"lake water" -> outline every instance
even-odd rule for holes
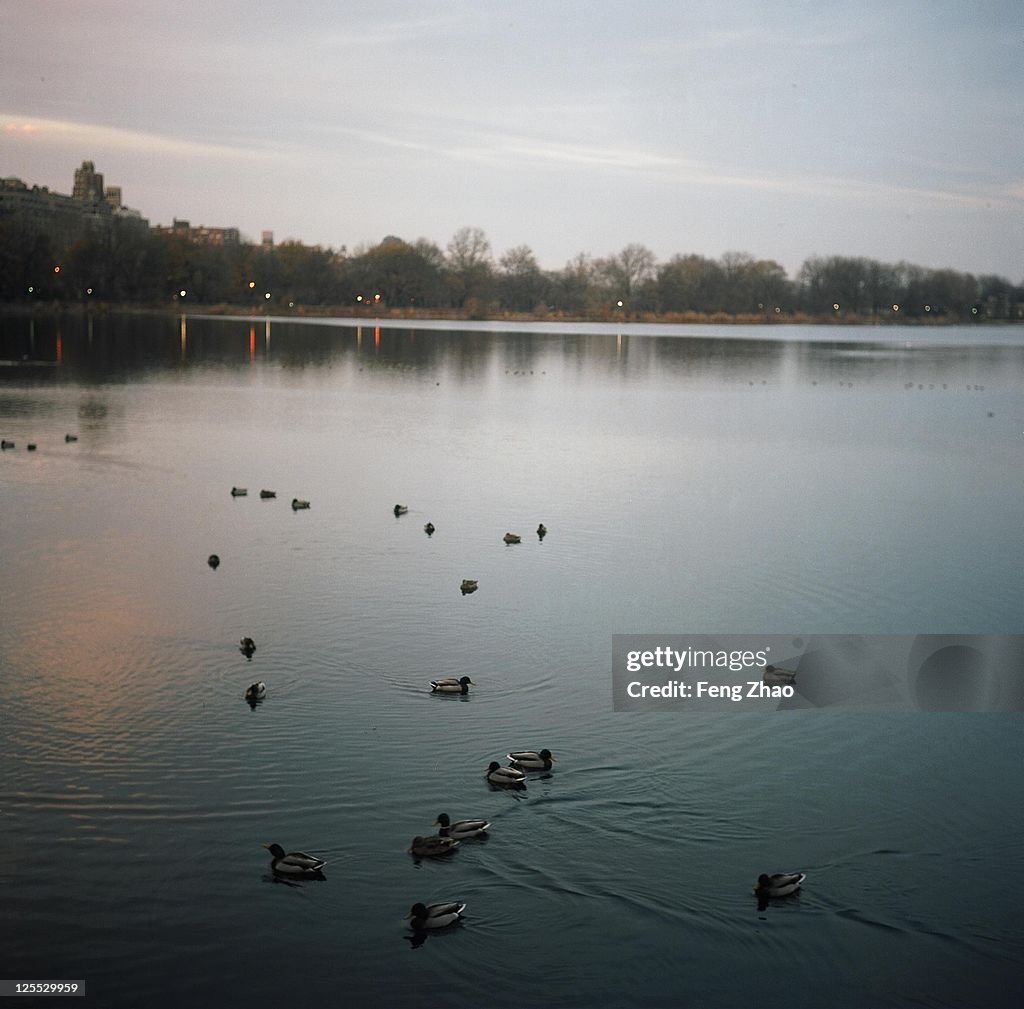
[[[1020,715],[761,710],[619,713],[612,710],[612,634],[1017,634],[1024,631],[1024,336],[1020,329],[685,328],[389,325],[112,316],[0,321],[0,434],[16,444],[0,456],[0,659],[3,978],[84,980],[90,1004],[117,1007],[325,1005],[364,998],[386,1006],[599,1007],[981,1007],[1015,1004],[1024,971],[1024,931],[1007,891],[1024,868],[1018,777],[1024,752]],[[405,850],[441,813],[492,820],[490,836],[441,861],[414,861]],[[483,771],[511,749],[552,749],[556,768],[517,793],[490,789]],[[465,922],[414,947],[402,917],[415,901],[466,900]],[[275,881],[263,842],[327,858],[325,881]],[[809,874],[800,895],[759,910],[751,889],[759,873],[793,869]],[[470,674],[468,698],[431,696],[430,679]],[[267,683],[267,700],[251,709],[242,693],[257,678]],[[250,661],[237,648],[245,634],[258,644]],[[462,596],[461,579],[479,579],[479,592]]]

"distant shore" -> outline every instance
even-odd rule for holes
[[[393,308],[379,305],[371,309],[346,306],[260,306],[255,312],[252,306],[221,304],[206,305],[177,303],[169,306],[123,304],[102,302],[23,302],[0,302],[0,316],[35,316],[131,314],[168,316],[201,315],[248,318],[312,318],[356,320],[413,320],[536,323],[631,323],[681,325],[900,325],[923,326],[976,325],[1020,325],[1024,320],[977,318],[966,320],[948,315],[908,316],[892,311],[874,314],[845,313],[841,312],[816,315],[803,312],[777,313],[674,312],[660,313],[614,309],[586,313],[550,311],[540,312],[520,312],[407,307]]]

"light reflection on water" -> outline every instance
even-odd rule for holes
[[[335,327],[278,322],[114,317],[72,321],[0,322],[0,359],[57,359],[60,366],[10,365],[0,376],[0,432],[19,446],[0,457],[2,780],[4,918],[18,975],[84,977],[104,1005],[277,1005],[296,994],[317,1005],[344,992],[415,1006],[441,992],[456,1005],[996,1005],[1020,971],[1021,930],[1006,906],[1002,883],[1020,869],[1018,804],[1010,799],[1023,749],[1015,716],[625,715],[611,712],[611,633],[1019,632],[1022,583],[1020,448],[1024,350],[1000,330],[1000,344],[968,347],[857,343],[858,330],[814,331],[814,340],[589,334]],[[405,849],[441,812],[492,819],[492,836],[443,862],[413,862]],[[516,794],[489,790],[483,769],[510,749],[552,748],[557,769]],[[456,898],[469,902],[465,925],[411,949],[401,919],[414,901]],[[326,882],[287,886],[272,879],[261,843],[275,841],[327,857]],[[807,870],[804,894],[758,915],[750,890],[758,872]],[[469,673],[478,684],[467,699],[430,696],[429,679]],[[241,695],[255,678],[268,682],[268,699],[251,710]],[[317,951],[307,969],[268,955],[279,949]],[[245,634],[258,642],[251,662],[236,647]],[[480,579],[480,591],[461,596],[462,578]],[[765,986],[784,961],[789,982]]]

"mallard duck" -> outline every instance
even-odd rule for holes
[[[523,771],[513,767],[503,767],[496,761],[492,761],[489,766],[486,775],[488,782],[495,785],[507,787],[525,787],[526,775]]]
[[[321,875],[321,871],[327,862],[303,852],[295,852],[285,853],[284,849],[277,843],[262,846],[270,851],[272,858],[271,868],[274,873],[296,877],[313,877]]]
[[[507,531],[503,538],[503,539],[506,544],[517,544],[521,542],[521,537],[518,535]]]
[[[806,877],[806,873],[798,872],[788,873],[760,874],[757,885],[754,889],[754,893],[761,898],[779,898],[791,895],[797,891]]]
[[[276,491],[263,489],[260,492],[261,499],[272,499],[276,498]]]
[[[793,684],[795,680],[796,672],[781,669],[772,665],[766,665],[763,677],[763,683],[771,685],[789,685]]]
[[[432,522],[428,522],[424,525],[424,530],[427,535],[430,536],[435,532],[435,527]]]
[[[393,512],[396,517],[408,513],[408,507],[397,503],[394,507]]]
[[[417,931],[442,928],[452,925],[459,921],[467,905],[460,902],[445,902],[426,905],[419,903],[414,904],[406,918],[411,919],[409,927]]]
[[[301,510],[310,508],[310,503],[308,500],[304,500],[293,498],[291,504],[292,510]]]
[[[452,677],[431,681],[431,691],[441,693],[451,693],[468,694],[468,686],[475,685],[468,675],[460,678]]]
[[[512,767],[522,771],[537,770],[550,770],[554,760],[549,749],[543,749],[539,751],[517,751],[506,754]]]
[[[442,857],[454,853],[460,845],[460,841],[450,837],[434,836],[424,837],[418,836],[413,838],[408,852],[416,857]]]
[[[477,591],[479,584],[478,580],[468,579],[464,579],[461,584],[461,592],[465,595]]]
[[[543,523],[540,523],[536,531],[539,538],[543,539],[546,534],[547,534],[547,530]]]
[[[208,558],[208,564],[211,568],[215,570],[219,566],[220,562],[219,556],[215,554],[211,554]]]
[[[69,433],[65,435],[65,443],[78,442],[78,436],[73,434]]]
[[[257,681],[250,685],[245,692],[245,700],[252,702],[264,699],[266,692],[266,687],[265,683],[261,681]]]
[[[247,496],[247,488],[237,487],[232,487],[231,492],[231,496],[235,497],[240,496]]]
[[[256,647],[254,640],[250,637],[244,637],[240,640],[239,649],[248,659],[255,653]]]
[[[447,813],[440,813],[434,825],[439,827],[438,834],[442,837],[461,839],[477,837],[483,835],[491,825],[487,820],[475,819],[460,820],[452,823]]]

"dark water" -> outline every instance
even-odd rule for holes
[[[691,335],[384,328],[189,319],[110,318],[68,321],[0,320],[0,392],[0,434],[17,445],[0,456],[0,659],[3,978],[84,978],[92,1006],[319,1006],[363,998],[391,1006],[996,1006],[1014,1004],[1024,971],[1024,932],[1011,902],[1023,865],[1018,777],[1024,751],[1019,716],[843,713],[617,714],[610,709],[612,633],[1021,633],[1024,590],[1021,453],[1024,442],[1024,341],[1017,330],[917,330],[693,331]],[[441,812],[492,819],[491,835],[442,862],[414,862],[405,849]],[[483,769],[510,749],[553,749],[556,769],[516,794],[489,789]],[[466,900],[465,923],[413,949],[402,918],[414,901]],[[276,883],[261,844],[276,841],[326,857],[325,882]],[[761,871],[806,871],[803,893],[759,912],[750,888]],[[430,696],[429,679],[470,674],[477,685],[467,698]],[[267,701],[251,710],[241,695],[255,678],[267,681]],[[236,647],[243,634],[257,640],[251,662]],[[462,578],[480,579],[476,594],[459,593]]]

